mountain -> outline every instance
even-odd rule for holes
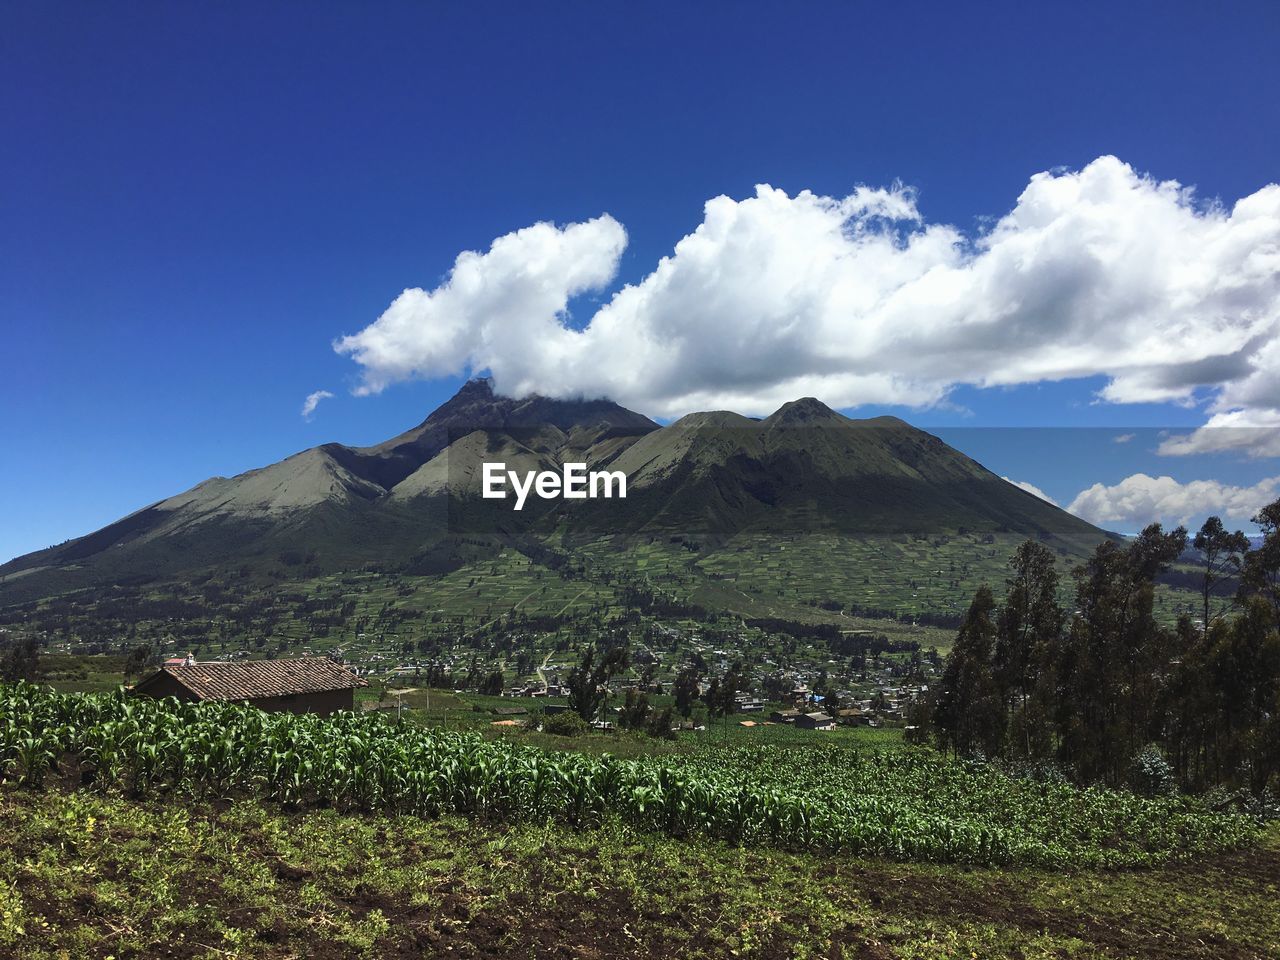
[[[605,461],[636,438],[659,428],[655,422],[607,400],[561,400],[535,396],[521,400],[495,395],[490,378],[479,378],[468,381],[457,394],[415,427],[377,446],[353,449],[332,443],[323,448],[359,475],[375,482],[389,493],[445,452],[454,442],[479,430],[524,440],[531,451],[561,459],[583,457],[592,462]]]
[[[216,477],[83,537],[0,565],[0,605],[85,587],[241,569],[284,578],[362,568],[425,574],[444,572],[486,552],[551,539],[571,546],[620,535],[695,535],[718,543],[743,534],[780,536],[831,530],[849,536],[996,534],[1054,540],[1073,552],[1104,537],[1103,532],[1005,481],[939,439],[896,418],[849,419],[810,397],[793,401],[761,421],[726,412],[694,413],[663,427],[610,401],[501,397],[487,379],[472,380],[416,427],[371,448],[328,443],[232,478]],[[629,480],[626,500],[533,501],[519,514],[506,502],[479,498],[481,463],[499,460],[516,470],[555,469],[567,461],[624,472]]]
[[[274,565],[284,557],[284,565],[331,571],[370,565],[402,565],[447,535],[450,467],[462,478],[471,472],[465,465],[487,451],[523,463],[550,465],[567,459],[606,464],[635,439],[660,428],[653,421],[607,400],[514,399],[495,394],[489,379],[473,379],[416,427],[371,448],[329,443],[297,453],[277,463],[229,478],[213,477],[180,494],[144,508],[89,535],[15,559],[0,567],[0,604],[87,586],[178,575],[197,570]]]
[[[640,528],[668,527],[704,534],[734,534],[746,531],[781,533],[835,531],[861,535],[938,534],[966,531],[1012,533],[1030,537],[1098,540],[1103,533],[1084,521],[1012,485],[936,437],[897,418],[850,419],[811,397],[787,403],[765,420],[753,420],[728,412],[691,414],[634,442],[612,465],[629,476],[628,514]]]

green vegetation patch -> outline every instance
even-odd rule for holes
[[[487,826],[461,819],[348,815],[329,810],[290,813],[252,801],[193,805],[166,800],[130,800],[87,792],[33,792],[4,784],[0,799],[0,955],[25,960],[85,957],[381,958],[399,956],[622,958],[646,957],[879,960],[1126,957],[1156,960],[1264,960],[1280,953],[1280,835],[1273,829],[1259,847],[1181,866],[1117,873],[900,864],[659,838],[615,825],[581,831],[545,824]]]
[[[565,752],[554,753],[481,736],[399,724],[381,715],[296,716],[216,703],[190,704],[111,695],[60,694],[27,685],[0,688],[0,768],[4,777],[38,787],[53,773],[98,790],[144,796],[174,793],[187,797],[260,797],[292,806],[436,817],[458,813],[488,822],[558,822],[581,828],[610,823],[667,836],[718,839],[739,845],[854,853],[909,861],[1116,867],[1155,864],[1243,846],[1258,836],[1259,824],[1247,816],[1212,812],[1188,797],[1141,798],[1127,792],[1011,778],[989,765],[952,760],[925,749],[892,751],[743,749],[627,760]]]

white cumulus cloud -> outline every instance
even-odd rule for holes
[[[1057,501],[1035,485],[1026,481],[1020,481],[1014,480],[1006,476],[1000,478],[1056,506],[1059,505]]]
[[[334,394],[325,390],[317,390],[308,395],[305,399],[301,409],[301,414],[304,419],[310,420],[319,404],[322,400],[332,398]]]
[[[496,239],[486,253],[461,252],[446,281],[434,290],[406,289],[371,326],[334,344],[337,352],[350,354],[363,369],[363,380],[356,393],[377,393],[392,383],[413,377],[438,377],[491,367],[500,391],[530,392],[518,382],[530,363],[545,371],[553,371],[560,359],[572,353],[581,336],[564,326],[567,301],[577,294],[601,288],[614,278],[627,238],[622,225],[608,215],[562,228],[543,222]],[[541,388],[548,395],[574,392],[573,384],[564,381],[554,389]]]
[[[561,227],[543,223],[498,238],[486,252],[464,252],[438,288],[405,290],[375,322],[334,345],[361,365],[360,392],[376,392],[401,379],[488,370],[501,393],[605,396],[660,417],[719,406],[759,415],[796,396],[815,396],[841,409],[871,403],[936,404],[960,383],[987,387],[1102,375],[1101,401],[1207,403],[1210,417],[1241,410],[1280,413],[1280,346],[1280,185],[1269,185],[1229,206],[1199,202],[1190,188],[1145,176],[1109,155],[1078,170],[1036,173],[1008,212],[975,239],[949,225],[926,222],[910,188],[859,188],[842,199],[761,187],[741,201],[721,195],[705,203],[702,222],[643,278],[618,290],[577,330],[564,316],[569,298],[613,283],[627,237],[610,216]]]
[[[1233,525],[1244,525],[1263,506],[1276,499],[1280,486],[1280,477],[1265,479],[1250,487],[1236,486],[1210,480],[1199,480],[1182,483],[1169,476],[1154,477],[1138,472],[1111,486],[1098,483],[1080,492],[1066,508],[1070,512],[1097,525],[1122,532],[1135,532],[1153,521],[1169,525],[1188,524],[1194,519],[1216,514]]]
[[[1203,426],[1189,433],[1165,438],[1157,449],[1162,455],[1177,456],[1221,452],[1236,452],[1255,457],[1280,457],[1280,409],[1264,408],[1254,409],[1237,409],[1213,414]],[[1280,369],[1275,376],[1280,377]]]

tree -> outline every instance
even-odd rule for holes
[[[618,726],[623,729],[640,729],[645,726],[650,714],[650,705],[647,695],[639,691],[635,687],[627,690],[623,706],[619,715]]]
[[[1203,566],[1201,593],[1203,605],[1202,629],[1207,635],[1212,622],[1210,607],[1213,588],[1224,576],[1237,575],[1241,572],[1244,554],[1248,551],[1249,541],[1241,531],[1228,532],[1219,517],[1210,515],[1192,540],[1192,546],[1200,553]]]
[[[1212,611],[1212,584],[1234,566],[1242,541],[1212,521],[1196,536],[1206,561],[1206,623],[1203,628],[1184,613],[1171,631],[1154,614],[1155,581],[1187,548],[1187,531],[1151,525],[1127,543],[1108,539],[1074,572],[1076,610],[1066,625],[1057,605],[1051,554],[1025,543],[1013,559],[1005,603],[997,610],[985,586],[975,596],[932,697],[912,711],[912,725],[930,725],[940,744],[962,753],[1020,751],[1033,758],[1053,756],[1078,782],[1123,785],[1171,783],[1171,772],[1186,790],[1220,785],[1246,789],[1257,797],[1280,786],[1280,628],[1276,585],[1280,570],[1280,507],[1277,503],[1258,514],[1264,537],[1258,549],[1244,552],[1238,613],[1230,617]]]
[[[697,669],[691,665],[681,671],[676,678],[673,691],[676,710],[687,719],[691,714],[693,705],[698,699],[700,678]]]
[[[1207,632],[1197,629],[1186,614],[1180,617],[1175,631],[1178,661],[1171,665],[1170,678],[1164,689],[1167,742],[1175,771],[1184,787],[1196,789],[1207,784],[1211,766],[1216,763],[1216,745],[1220,737],[1217,694],[1208,664],[1210,653],[1227,625],[1219,618]]]
[[[1244,558],[1241,589],[1242,595],[1258,595],[1271,604],[1276,620],[1280,622],[1280,499],[1261,509],[1252,519],[1262,532],[1262,542],[1257,549],[1249,551]]]
[[[587,724],[577,713],[566,711],[545,716],[540,728],[543,732],[567,737],[580,736],[589,730]]]
[[[1029,703],[1041,685],[1044,665],[1062,630],[1063,614],[1057,600],[1058,579],[1053,552],[1040,543],[1027,539],[1009,560],[1012,570],[1004,604],[998,615],[994,660],[997,682],[1001,689],[1006,713],[1010,715],[1010,747],[1016,746],[1025,758],[1043,752],[1043,746],[1033,751],[1033,739],[1044,744],[1044,721],[1042,715],[1032,716]]]
[[[828,686],[823,701],[823,708],[831,718],[836,719],[841,708],[841,702],[838,693],[833,686]]]
[[[588,724],[595,719],[608,697],[608,681],[627,668],[629,661],[629,649],[625,646],[613,646],[601,656],[593,643],[587,647],[579,662],[567,677],[569,707]]]
[[[707,708],[708,720],[713,720],[718,717],[726,718],[726,730],[727,728],[727,717],[736,710],[736,694],[744,685],[743,678],[735,666],[729,670],[722,676],[713,676],[708,687],[702,698]]]
[[[645,728],[649,736],[662,739],[674,739],[675,735],[673,729],[674,712],[672,706],[666,706],[659,710],[651,710]]]
[[[139,676],[147,670],[147,668],[159,662],[159,655],[153,647],[148,644],[139,644],[130,651],[126,659],[123,671],[124,677],[134,677]]]
[[[959,631],[955,645],[947,660],[934,713],[934,722],[943,745],[965,756],[980,751],[991,756],[998,751],[1004,727],[1004,720],[999,689],[995,679],[993,661],[995,627],[992,618],[996,605],[990,588],[984,585],[978,589]]]
[[[795,685],[794,678],[780,672],[775,672],[765,677],[763,683],[763,693],[768,700],[779,702],[787,702],[790,698]]]
[[[1218,641],[1209,652],[1208,663],[1210,674],[1216,682],[1220,712],[1219,728],[1225,741],[1224,774],[1241,774],[1248,779],[1244,784],[1256,795],[1261,794],[1273,774],[1280,771],[1274,764],[1274,755],[1265,742],[1265,733],[1270,719],[1280,704],[1280,638],[1272,610],[1263,599],[1255,597],[1247,601],[1245,608],[1228,629],[1219,634]]]
[[[721,692],[721,683],[719,677],[713,676],[710,681],[706,690],[701,697],[707,709],[708,722],[720,716],[723,706],[723,698]]]
[[[720,711],[722,716],[727,716],[735,712],[737,706],[736,699],[738,693],[746,687],[746,682],[738,666],[736,665],[726,673],[720,687]]]
[[[40,677],[40,662],[39,645],[34,637],[11,642],[0,651],[0,681],[12,682],[21,680],[34,681]]]
[[[1056,714],[1060,759],[1084,782],[1104,781],[1115,785],[1125,782],[1133,756],[1157,732],[1162,678],[1167,673],[1174,637],[1154,617],[1154,579],[1185,550],[1187,538],[1184,527],[1166,533],[1159,524],[1149,525],[1126,548],[1110,540],[1099,545],[1090,559],[1075,570],[1077,614],[1058,657],[1059,691]]]

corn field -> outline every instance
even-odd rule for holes
[[[925,749],[888,750],[740,748],[632,760],[545,751],[479,736],[400,724],[382,715],[339,714],[331,717],[264,713],[252,708],[216,703],[189,704],[107,694],[61,694],[29,684],[0,685],[0,780],[39,789],[52,778],[88,789],[138,796],[173,795],[192,799],[251,796],[291,806],[315,806],[433,818],[452,813],[487,820],[543,820],[585,827],[617,821],[631,828],[683,837],[924,861],[1067,866],[1130,866],[1156,863],[1243,845],[1256,834],[1257,823],[1243,816],[1210,812],[1188,797],[1141,798],[1128,793],[1012,778],[987,765],[954,761]]]

